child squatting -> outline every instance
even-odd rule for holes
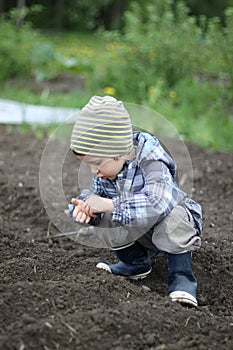
[[[118,259],[118,263],[112,264],[101,262],[96,266],[115,275],[119,275],[134,279],[142,279],[151,273],[151,256],[163,255],[167,258],[168,274],[168,293],[172,301],[176,301],[188,306],[197,306],[197,282],[192,270],[192,252],[200,248],[202,219],[201,206],[180,189],[175,180],[176,172],[176,166],[173,160],[163,148],[156,137],[142,131],[133,131],[130,117],[122,102],[110,96],[93,96],[80,112],[73,128],[70,147],[76,157],[90,166],[93,175],[90,188],[83,190],[77,198],[72,198],[69,206],[71,218],[79,224],[91,226],[95,231],[102,227],[106,229],[109,237],[109,246],[115,253]]]

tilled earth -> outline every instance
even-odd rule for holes
[[[0,129],[0,330],[0,349],[18,350],[93,349],[137,349],[165,350],[178,349],[233,349],[233,176],[233,154],[202,149],[192,144],[187,144],[192,159],[195,179],[193,197],[203,205],[203,247],[193,255],[193,268],[198,281],[198,294],[199,308],[189,309],[170,301],[167,295],[167,275],[166,262],[161,257],[154,261],[152,274],[146,279],[135,282],[119,277],[115,277],[95,268],[96,263],[102,260],[114,261],[114,256],[109,250],[86,247],[66,238],[60,238],[49,244],[47,236],[48,231],[58,233],[46,214],[40,196],[38,176],[41,155],[46,142],[46,137],[37,140],[31,133],[23,134],[14,127],[10,129],[2,125]],[[67,174],[64,181],[71,197],[76,194],[71,175],[74,166],[72,155],[68,155],[66,160]]]

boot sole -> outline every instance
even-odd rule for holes
[[[196,298],[194,297],[189,293],[182,291],[174,291],[169,294],[169,298],[170,297],[172,301],[177,302],[185,306],[195,307],[199,306],[198,305]]]
[[[141,274],[129,276],[125,276],[132,280],[138,280],[146,278],[151,272],[152,270],[151,268],[150,270]]]
[[[135,275],[127,276],[122,276],[128,278],[132,280],[138,280],[146,278],[151,272],[153,270],[151,269],[143,273]],[[102,269],[112,274],[112,272],[110,268],[106,263],[101,262],[96,265],[97,268]]]

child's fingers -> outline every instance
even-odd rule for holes
[[[87,215],[87,213],[89,209],[88,207],[89,207],[87,203],[85,202],[83,203],[82,204],[82,209]]]
[[[92,209],[91,209],[89,204],[86,202],[84,202],[75,198],[73,198],[72,197],[71,202],[75,207],[73,213],[73,217],[77,220],[75,221],[88,223],[91,219],[91,218],[96,216]]]
[[[75,199],[77,198],[73,198],[72,197],[71,202],[73,205],[78,205],[79,204],[79,200]]]
[[[83,212],[79,212],[76,217],[76,221],[80,222],[81,223],[85,222],[85,221],[87,217],[87,215]]]
[[[83,204],[86,204],[82,201],[76,201],[78,202],[75,206],[73,214],[74,217],[76,217],[79,212],[85,212],[85,210],[83,210]]]
[[[83,206],[81,205],[85,204],[85,202],[81,200],[75,199],[77,198],[72,198],[71,201],[72,204],[76,206]]]
[[[75,206],[75,208],[73,212],[73,217],[75,217],[75,219],[80,211],[81,213],[80,207],[79,206]]]
[[[89,224],[88,223],[90,222],[91,218],[92,217],[88,216],[87,217],[85,221],[85,223]]]
[[[76,216],[79,211],[85,212],[88,216],[89,206],[86,202],[84,202],[81,200],[77,200],[76,198],[72,198],[71,202],[74,206],[75,204],[75,210]]]
[[[93,212],[90,207],[88,203],[86,201],[84,204],[83,202],[82,209],[87,215],[88,216],[93,216]]]

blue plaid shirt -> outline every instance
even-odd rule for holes
[[[196,230],[199,235],[201,233],[202,219],[200,205],[190,198],[178,187],[175,181],[176,171],[176,167],[173,160],[165,151],[160,144],[157,138],[146,133],[140,132],[133,132],[133,138],[136,154],[134,159],[125,163],[123,168],[114,180],[103,179],[99,178],[94,174],[91,185],[89,190],[83,190],[78,198],[85,201],[92,195],[97,195],[102,197],[109,198],[113,200],[114,209],[112,213],[112,220],[122,225],[151,227],[159,223],[163,218],[167,216],[176,205],[183,205],[190,211],[193,217]]]

